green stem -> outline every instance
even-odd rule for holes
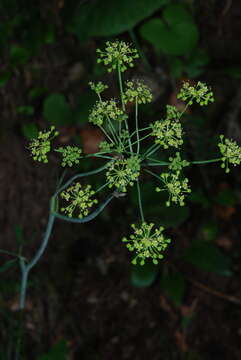
[[[140,144],[139,133],[138,118],[138,102],[136,97],[135,102],[135,117],[136,129],[137,145],[137,154],[139,154],[140,150]]]
[[[121,101],[123,113],[125,110],[125,106],[124,101],[123,90],[122,79],[120,67],[119,62],[118,65],[118,76],[120,91]],[[132,146],[129,133],[129,129],[127,119],[125,118],[124,120],[126,128],[127,131],[129,136],[128,135],[128,139],[130,151],[132,154],[133,152]],[[120,121],[120,126],[119,131],[121,134],[121,123]]]
[[[148,157],[154,153],[159,149],[161,145],[157,144],[159,145],[154,144],[155,146],[150,147],[148,152],[148,149],[147,152],[143,155],[145,158]]]
[[[104,128],[104,127],[100,125],[100,127],[103,132],[106,136],[111,142],[113,145],[114,143],[113,139],[112,139]]]
[[[217,158],[215,159],[207,160],[197,161],[193,161],[189,163],[193,164],[205,164],[217,162],[222,161],[222,158]]]
[[[139,132],[147,130],[151,128],[150,125],[149,127],[138,129]],[[134,136],[137,132],[136,129],[130,136],[130,138]]]
[[[142,141],[150,136],[150,134],[149,134],[145,136],[140,139],[139,139],[136,141],[132,143],[132,145],[136,145],[135,144]]]
[[[138,178],[137,182],[137,186],[138,200],[139,208],[141,217],[141,221],[143,222],[145,221],[144,216],[142,204],[141,194],[139,180]]]
[[[144,171],[150,174],[156,178],[160,181],[161,181],[160,177],[158,175],[147,169],[144,169]]]

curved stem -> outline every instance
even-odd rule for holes
[[[139,208],[141,217],[141,221],[143,222],[145,221],[144,216],[142,204],[141,194],[139,180],[138,178],[137,182],[137,186],[138,200]]]

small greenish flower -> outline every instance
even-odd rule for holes
[[[166,203],[167,206],[170,206],[171,202],[178,204],[178,202],[180,206],[184,206],[185,205],[184,201],[185,197],[185,195],[191,192],[191,190],[188,183],[188,179],[187,178],[181,179],[180,180],[179,173],[174,174],[172,173],[164,173],[160,175],[161,180],[164,184],[164,188],[161,188],[157,187],[156,190],[158,192],[162,191],[167,190],[169,194],[169,198],[167,202]]]
[[[164,149],[168,149],[169,147],[173,147],[177,148],[181,145],[183,144],[183,133],[181,123],[178,121],[173,120],[166,118],[168,119],[157,121],[150,125],[152,129],[151,136],[155,137],[155,143],[158,144],[162,145]]]
[[[229,164],[233,164],[234,166],[239,165],[240,165],[241,161],[241,148],[235,141],[224,138],[224,135],[220,135],[220,139],[221,141],[218,145],[219,148],[222,156],[222,163],[220,167],[225,168],[225,172],[228,173],[230,172],[229,165]]]
[[[127,68],[128,67],[133,67],[134,65],[133,63],[134,59],[139,57],[139,56],[136,49],[131,48],[130,45],[122,41],[108,42],[110,41],[106,42],[106,47],[104,51],[97,49],[97,54],[98,52],[99,58],[97,59],[97,63],[102,63],[107,66],[108,66],[108,71],[111,72],[112,70],[116,70],[119,66],[121,72],[124,72]]]
[[[134,229],[134,234],[130,235],[130,237],[128,240],[125,236],[122,240],[123,242],[127,243],[126,246],[129,251],[137,253],[132,262],[133,264],[137,264],[138,260],[140,263],[140,265],[144,265],[146,260],[152,259],[154,264],[158,264],[158,261],[164,257],[162,253],[166,249],[171,240],[164,237],[162,233],[164,229],[163,227],[157,228],[153,232],[153,223],[148,224],[144,221],[139,228],[133,224],[130,226]]]
[[[152,101],[152,95],[150,90],[147,85],[140,81],[127,81],[126,84],[126,89],[124,93],[124,101],[125,103],[129,102],[133,102],[137,101],[138,104],[142,104],[149,103]]]
[[[166,118],[170,120],[179,120],[181,116],[181,113],[175,106],[171,105],[166,105]]]
[[[180,172],[184,167],[189,166],[189,162],[186,160],[182,160],[179,152],[176,152],[176,156],[174,157],[170,157],[169,159],[170,163],[168,167],[171,171],[173,171],[177,173],[181,173]]]
[[[206,106],[210,103],[214,102],[213,92],[210,89],[206,84],[199,81],[196,85],[192,86],[189,82],[184,82],[182,87],[178,95],[177,94],[177,98],[188,102],[189,105],[192,105],[194,100],[199,104],[202,106]]]
[[[100,95],[104,90],[108,88],[108,85],[103,84],[100,80],[98,83],[89,82],[89,83],[91,90],[94,90],[92,91],[96,92],[97,95]]]
[[[99,150],[102,152],[109,152],[113,151],[113,148],[114,144],[112,143],[108,143],[107,141],[103,141],[99,143]]]
[[[122,121],[125,115],[121,109],[117,107],[116,101],[112,99],[113,100],[105,101],[97,101],[89,116],[89,122],[99,126],[102,126],[106,118],[108,118],[112,120],[115,120]]]
[[[92,199],[92,197],[95,193],[96,192],[92,190],[91,185],[82,186],[81,184],[77,182],[77,183],[71,186],[60,194],[61,198],[65,200],[65,201],[70,204],[66,206],[61,208],[61,211],[67,215],[69,217],[73,217],[73,213],[76,211],[78,214],[78,218],[82,218],[87,216],[89,213],[90,208],[95,204],[98,203],[97,199]]]
[[[50,152],[51,148],[51,140],[57,136],[59,134],[57,130],[56,132],[54,126],[52,126],[49,131],[40,131],[37,138],[32,140],[29,146],[30,151],[32,156],[34,160],[46,163],[48,162],[47,156],[46,154]]]
[[[61,147],[56,150],[61,153],[62,153],[62,162],[61,164],[63,167],[68,166],[72,167],[73,164],[79,164],[79,161],[81,157],[82,150],[79,148],[75,146],[68,146],[66,147]]]
[[[133,186],[135,181],[137,180],[140,174],[140,168],[141,168],[140,164],[141,160],[138,156],[132,156],[126,159],[122,158],[119,158],[114,161],[111,161],[108,165],[108,169],[106,173],[107,180],[110,188],[114,186],[116,187],[118,191],[123,192],[127,192],[127,185]]]

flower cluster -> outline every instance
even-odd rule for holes
[[[164,258],[161,252],[166,249],[171,240],[164,237],[163,233],[164,227],[156,228],[154,232],[152,231],[154,224],[152,223],[148,224],[144,221],[139,228],[133,224],[131,225],[134,231],[134,235],[133,233],[128,240],[125,236],[122,240],[123,242],[127,243],[126,246],[130,252],[135,251],[136,255],[132,261],[133,264],[137,264],[138,260],[140,263],[140,265],[144,265],[146,260],[152,259],[154,264],[158,264],[158,260]]]
[[[241,147],[237,145],[235,141],[227,139],[222,135],[220,135],[220,139],[221,141],[218,145],[219,148],[222,156],[222,162],[221,167],[225,169],[226,173],[230,173],[229,164],[233,164],[235,166],[240,164],[241,162]]]
[[[142,104],[149,103],[152,101],[152,95],[150,90],[149,87],[142,82],[140,81],[127,81],[126,84],[126,89],[124,93],[124,101],[125,103],[129,102],[133,102],[137,101],[138,104]]]
[[[77,183],[71,186],[66,190],[62,192],[61,192],[60,196],[67,202],[70,204],[65,207],[62,207],[61,210],[64,213],[69,217],[72,217],[75,210],[78,214],[78,218],[82,218],[88,215],[91,207],[98,202],[97,199],[92,199],[92,197],[95,193],[96,192],[92,190],[91,185],[83,186],[79,183],[77,181]]]
[[[155,137],[155,143],[158,144],[162,145],[164,149],[168,149],[169,147],[173,147],[177,148],[181,145],[183,144],[183,133],[181,123],[168,118],[164,119],[166,120],[161,120],[154,122],[151,126],[152,129],[151,136]]]
[[[57,130],[56,132],[54,126],[52,126],[49,131],[39,131],[38,136],[37,138],[32,140],[29,146],[30,150],[34,160],[46,163],[48,162],[47,155],[46,155],[51,149],[51,140],[59,134]]]
[[[176,152],[176,156],[174,157],[170,157],[169,159],[170,163],[168,167],[170,170],[175,172],[179,174],[183,167],[189,166],[189,162],[186,160],[182,160],[179,152]]]
[[[98,83],[89,82],[89,83],[91,90],[94,90],[92,91],[96,92],[97,95],[100,95],[104,90],[108,88],[108,85],[103,84],[100,80]]]
[[[177,98],[188,102],[189,105],[192,105],[194,100],[201,106],[208,105],[209,103],[214,101],[213,93],[206,84],[199,81],[196,85],[192,86],[191,86],[189,82],[184,82],[182,88],[181,88],[179,93],[177,96]]]
[[[79,164],[79,161],[81,156],[82,150],[79,148],[75,146],[68,146],[66,147],[61,147],[56,150],[61,153],[62,153],[62,162],[61,164],[63,167],[68,166],[73,166],[73,164]]]
[[[136,49],[132,49],[129,44],[126,43],[122,41],[108,42],[110,41],[106,42],[106,47],[104,51],[97,49],[97,54],[98,52],[99,58],[97,59],[97,63],[104,63],[104,65],[108,66],[108,71],[111,72],[112,70],[116,70],[119,66],[121,72],[123,72],[127,69],[128,65],[129,67],[133,67],[134,65],[133,63],[134,59],[139,57],[139,56]]]
[[[191,192],[191,190],[188,183],[188,179],[187,178],[181,179],[180,180],[179,173],[163,173],[159,176],[164,184],[164,188],[161,188],[157,187],[156,190],[158,192],[162,191],[167,190],[169,194],[169,198],[167,202],[166,201],[166,206],[170,206],[171,202],[178,204],[178,202],[180,206],[184,206],[185,205],[184,201],[185,197],[186,194]]]
[[[181,116],[181,113],[175,106],[171,105],[166,105],[166,118],[172,120],[179,120]]]
[[[108,118],[112,120],[117,120],[121,121],[123,120],[125,115],[121,109],[117,107],[116,101],[112,99],[113,100],[103,101],[99,101],[96,103],[89,116],[89,122],[90,122],[96,125],[101,126],[103,125],[105,119]]]
[[[111,161],[108,165],[108,170],[106,174],[107,180],[110,188],[114,186],[116,187],[118,191],[122,192],[126,192],[127,191],[126,186],[127,188],[127,185],[133,186],[135,180],[136,181],[137,180],[140,174],[140,163],[141,161],[138,156],[132,156],[126,159],[122,158],[120,158],[116,159],[115,161]]]

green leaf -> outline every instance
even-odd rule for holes
[[[233,190],[229,189],[225,189],[220,191],[219,192],[215,199],[215,202],[221,205],[226,206],[233,206],[238,203],[236,202],[238,201],[237,196]]]
[[[213,272],[225,276],[231,276],[232,272],[230,269],[230,259],[225,255],[221,251],[221,250],[211,243],[203,242],[199,241],[192,244],[192,245],[188,250],[186,256],[183,258],[200,269],[209,272]]]
[[[28,94],[29,99],[35,99],[40,97],[46,94],[48,90],[46,88],[42,87],[35,87],[31,89]]]
[[[178,306],[182,304],[186,286],[185,280],[181,272],[177,272],[166,276],[162,278],[161,283],[161,287],[162,287],[173,302],[174,304]]]
[[[89,1],[82,4],[76,9],[72,30],[76,33],[80,40],[83,40],[91,36],[106,36],[117,35],[123,32],[131,29],[142,20],[150,16],[161,7],[169,2],[169,0],[154,0],[150,1],[142,0],[131,0],[133,1],[125,0],[120,1],[104,0],[97,0],[93,1]]]
[[[46,98],[43,105],[43,115],[46,120],[48,120],[49,124],[56,126],[62,126],[73,123],[73,113],[71,108],[67,102],[66,101],[64,95],[57,93],[53,93]]]
[[[184,55],[190,52],[197,45],[199,34],[198,29],[194,23],[190,22],[177,23],[170,26],[161,20],[159,19],[152,19],[141,27],[140,31],[143,38],[151,43],[155,48],[164,52],[168,54],[175,55]]]
[[[67,360],[68,351],[67,346],[67,344],[65,340],[63,340],[53,346],[51,350],[47,353],[40,356],[37,360]]]
[[[146,263],[143,265],[132,265],[131,270],[131,282],[133,286],[140,287],[147,287],[153,284],[157,276],[159,271],[159,267],[158,266],[153,264],[154,263]]]
[[[190,202],[200,205],[204,208],[208,208],[211,204],[211,203],[207,196],[206,196],[201,188],[192,191],[188,198]]]
[[[181,77],[184,70],[184,65],[181,59],[180,59],[176,57],[173,57],[169,59],[169,63],[171,74],[177,79],[179,79]]]
[[[16,110],[18,114],[22,114],[25,115],[30,116],[34,114],[34,107],[32,106],[18,106]]]
[[[241,79],[241,66],[233,66],[235,67],[230,67],[223,69],[224,73],[233,78],[237,79]]]
[[[30,140],[34,138],[37,138],[38,134],[38,129],[36,125],[32,123],[26,123],[28,124],[23,124],[22,127],[22,132],[25,137]]]
[[[11,72],[7,71],[3,71],[5,72],[1,72],[0,75],[0,88],[5,86],[11,77]]]
[[[175,25],[180,23],[193,22],[193,17],[191,13],[188,9],[184,4],[171,4],[165,8],[163,12],[163,16],[166,22],[170,25]]]
[[[0,267],[0,273],[7,271],[8,269],[15,265],[18,259],[13,259],[8,261],[6,263]]]
[[[27,63],[31,55],[30,50],[27,48],[15,45],[12,45],[11,49],[10,50],[10,56],[11,64],[14,66],[23,65]]]
[[[75,110],[73,115],[75,123],[80,124],[88,122],[88,119],[90,110],[94,105],[97,100],[97,98],[94,92],[93,91],[89,92],[91,91],[87,92],[80,97],[80,100]]]

